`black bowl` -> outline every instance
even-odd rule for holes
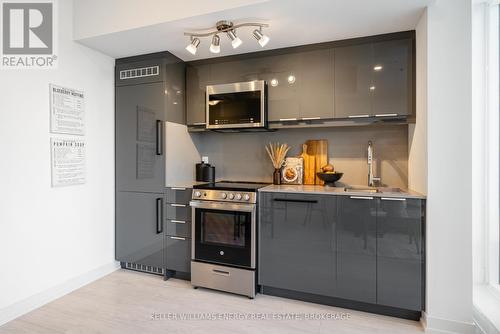
[[[325,182],[325,186],[330,186],[334,187],[336,181],[340,180],[343,175],[343,173],[337,172],[331,173],[327,173],[319,172],[315,174],[321,179],[321,180]]]

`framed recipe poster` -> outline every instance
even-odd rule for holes
[[[85,147],[85,141],[78,139],[51,138],[51,173],[52,187],[68,186],[71,185],[84,184],[86,179],[86,170],[85,166],[86,162]]]
[[[76,135],[85,135],[85,99],[84,92],[82,91],[50,84],[50,132],[54,133]]]

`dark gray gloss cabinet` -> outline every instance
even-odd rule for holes
[[[383,305],[418,311],[423,308],[423,285],[422,272],[424,257],[423,232],[424,201],[417,199],[387,199],[381,198],[378,205],[377,236],[377,303]]]
[[[188,273],[190,272],[191,250],[191,239],[185,237],[173,236],[167,235],[165,243],[166,245],[166,265],[167,269],[177,271]]]
[[[187,66],[186,71],[186,121],[187,125],[193,125],[198,126],[206,124],[206,106],[205,108],[206,100],[206,87],[210,82],[210,65]]]
[[[116,190],[121,191],[156,192],[161,194],[164,190],[165,176],[164,135],[164,122],[165,118],[164,105],[164,90],[162,81],[146,84],[116,87],[115,141],[116,157]]]
[[[334,243],[335,223],[336,197],[332,196],[274,193],[260,193],[259,248],[259,284],[266,286],[322,295],[331,296],[335,295],[335,247]]]
[[[165,85],[164,93],[165,99],[166,121],[181,124],[186,124],[185,102],[186,96],[186,67],[184,62],[178,61],[168,62],[165,66]]]
[[[192,189],[180,187],[169,187],[166,189],[165,220],[165,250],[166,268],[171,271],[187,273],[190,273],[191,249],[191,207],[188,205],[191,198]]]
[[[360,118],[369,117],[373,115],[371,104],[372,70],[373,57],[372,44],[363,44],[359,45],[354,45],[335,48],[334,53],[334,74],[335,88],[334,92],[335,100],[335,118]]]
[[[164,195],[161,193],[116,192],[116,222],[116,260],[123,262],[127,262],[162,268],[164,267],[164,258],[163,217],[163,211]]]
[[[372,71],[373,77],[372,81],[374,89],[372,92],[372,113],[378,117],[383,117],[393,115],[408,115],[412,113],[413,89],[412,52],[412,40],[408,39],[402,39],[400,40],[395,40],[373,43],[373,67]]]
[[[339,202],[337,228],[337,296],[349,300],[371,303],[376,303],[377,273],[377,242],[376,238],[377,224],[377,201],[372,197],[366,196],[339,196]]]
[[[382,118],[387,117],[406,116],[413,113],[413,79],[413,39],[405,38],[335,48],[334,52],[335,102],[335,118],[362,118],[373,117]]]

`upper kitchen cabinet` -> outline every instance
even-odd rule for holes
[[[258,79],[267,81],[268,87],[268,121],[296,121],[300,116],[300,99],[299,95],[302,77],[301,76],[300,66],[301,60],[299,55],[295,53],[258,58],[251,61],[252,67],[258,74]]]
[[[205,126],[206,122],[206,87],[210,82],[210,64],[205,65],[187,66],[186,71],[186,118],[188,126]]]
[[[300,78],[299,104],[300,108],[299,115],[300,120],[305,121],[314,121],[324,119],[332,119],[334,115],[334,82],[333,49],[323,49],[314,51],[302,52],[299,54],[300,60]]]
[[[163,192],[165,183],[164,131],[164,122],[165,118],[164,107],[164,87],[162,81],[138,85],[122,86],[116,88],[115,141],[116,167],[116,187],[117,191]]]
[[[413,98],[413,77],[412,64],[413,44],[411,39],[402,39],[373,43],[373,50],[372,109],[372,114],[378,117],[404,116],[412,114]]]
[[[339,47],[335,48],[335,90],[335,118],[346,118],[357,119],[373,117],[380,118],[408,116],[413,114],[413,38],[404,38]]]
[[[360,45],[337,47],[334,51],[334,78],[335,86],[334,90],[335,104],[335,118],[366,118],[373,115],[371,104],[372,71],[371,67],[372,61],[372,44],[362,44]]]
[[[178,62],[170,62],[166,64],[165,70],[166,74],[165,87],[165,99],[166,121],[181,124],[186,124],[185,103],[186,67],[184,62],[176,61]]]

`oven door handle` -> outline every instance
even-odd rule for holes
[[[207,209],[212,209],[230,211],[253,212],[257,206],[254,204],[243,204],[239,203],[221,202],[210,202],[194,201],[190,201],[190,206],[194,208]]]

